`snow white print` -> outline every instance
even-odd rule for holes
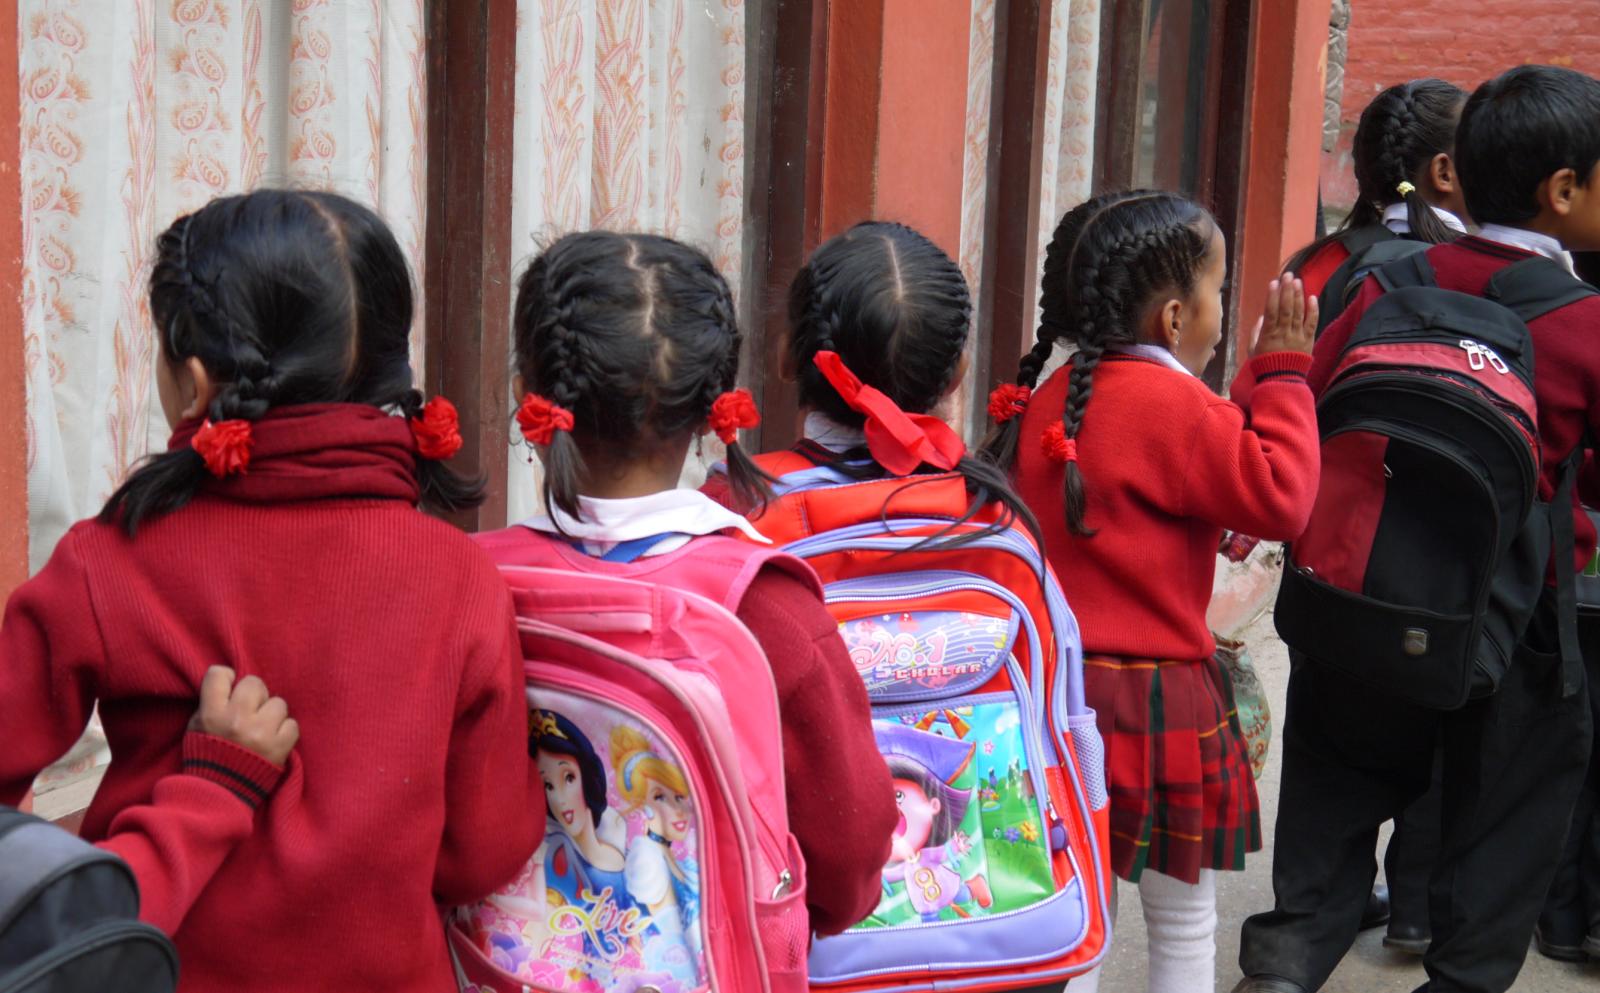
[[[703,961],[699,914],[699,879],[692,802],[686,781],[666,749],[623,713],[590,701],[561,697],[561,711],[536,707],[530,717],[529,748],[544,782],[549,814],[546,838],[517,880],[468,913],[465,924],[474,942],[496,967],[535,989],[572,993],[617,993],[652,987],[664,993],[686,993],[699,987]]]

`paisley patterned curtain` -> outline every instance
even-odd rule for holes
[[[19,0],[25,343],[28,407],[30,545],[33,568],[41,566],[70,522],[93,513],[139,457],[165,441],[167,428],[155,404],[153,371],[157,353],[143,288],[156,235],[176,217],[218,195],[268,184],[331,189],[375,206],[393,226],[420,280],[425,217],[423,0]],[[412,351],[421,355],[420,328]]]
[[[513,207],[513,257],[517,273],[545,245],[565,233],[592,228],[648,231],[681,239],[707,252],[737,291],[743,270],[746,163],[744,0],[518,0],[518,19]],[[512,521],[534,514],[539,502],[536,467],[529,466],[527,448],[512,448],[508,470],[508,503]],[[701,458],[691,457],[686,475],[696,482],[716,445],[708,440]]]

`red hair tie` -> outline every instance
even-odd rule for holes
[[[909,475],[924,463],[945,471],[954,468],[966,452],[965,446],[958,434],[939,418],[924,414],[908,414],[881,391],[866,385],[847,368],[838,354],[832,351],[818,351],[813,360],[816,367],[850,408],[866,416],[865,432],[868,448],[876,462],[896,477]]]
[[[202,458],[208,471],[219,479],[235,473],[244,474],[248,469],[253,441],[251,424],[247,421],[236,418],[213,423],[208,417],[191,439],[191,445]]]
[[[738,430],[757,427],[760,423],[760,416],[752,395],[744,388],[721,393],[713,403],[709,418],[709,427],[726,446],[736,442]]]
[[[1041,441],[1042,450],[1047,458],[1061,464],[1076,462],[1078,458],[1076,439],[1066,437],[1064,424],[1057,420],[1044,431]]]
[[[539,395],[528,393],[524,398],[516,414],[516,419],[524,436],[531,444],[549,445],[557,431],[571,432],[575,422],[573,414],[568,410]]]
[[[459,430],[459,417],[457,409],[451,401],[441,396],[436,396],[423,406],[418,416],[408,420],[419,454],[426,459],[440,461],[451,459],[464,445]]]
[[[995,388],[989,396],[988,405],[989,417],[997,424],[1005,424],[1024,412],[1031,398],[1031,391],[1029,387],[1016,384],[1006,383]]]

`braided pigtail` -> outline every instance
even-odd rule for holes
[[[540,304],[529,336],[536,350],[534,357],[538,370],[539,391],[558,407],[573,413],[575,420],[588,411],[585,394],[588,379],[582,371],[583,343],[574,322],[574,305],[568,298],[567,283],[542,259],[535,262],[524,278],[519,310],[523,302]],[[553,431],[543,449],[543,494],[547,507],[559,509],[576,520],[582,516],[579,497],[586,467],[584,456],[573,429]],[[530,282],[538,287],[537,292],[528,292]]]
[[[1167,193],[1137,192],[1107,199],[1074,218],[1070,214],[1058,229],[1056,241],[1071,247],[1057,257],[1045,287],[1046,320],[1075,345],[1061,417],[1046,428],[1040,442],[1046,457],[1063,464],[1063,505],[1067,526],[1073,534],[1087,538],[1096,532],[1087,523],[1087,482],[1078,458],[1077,443],[1093,394],[1095,371],[1109,349],[1138,343],[1143,315],[1163,294],[1185,296],[1192,291],[1207,255],[1215,223],[1204,209],[1183,196]]]
[[[1464,90],[1440,79],[1425,78],[1394,85],[1380,93],[1362,112],[1352,146],[1352,158],[1359,189],[1358,198],[1340,228],[1295,253],[1286,264],[1285,272],[1297,272],[1326,246],[1352,231],[1383,224],[1386,207],[1405,202],[1410,238],[1434,244],[1452,241],[1460,235],[1437,216],[1422,189],[1435,155],[1453,153],[1456,129],[1467,95]]]

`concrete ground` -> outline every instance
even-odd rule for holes
[[[1246,916],[1272,906],[1270,868],[1281,759],[1275,741],[1263,778],[1259,781],[1266,849],[1250,858],[1246,872],[1218,874],[1217,993],[1227,993],[1240,978],[1237,961],[1240,925]],[[1364,933],[1325,987],[1326,993],[1410,993],[1426,980],[1419,959],[1393,952],[1381,946],[1382,928]],[[1122,883],[1116,940],[1101,981],[1101,993],[1144,993],[1146,987],[1145,930],[1134,888]],[[1512,993],[1595,993],[1600,990],[1600,965],[1578,966],[1556,963],[1531,950]],[[1244,636],[1270,697],[1275,721],[1281,721],[1289,668],[1286,650],[1274,633],[1270,613],[1248,627]]]

